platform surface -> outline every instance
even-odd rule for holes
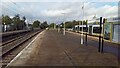
[[[60,32],[58,33],[57,31],[51,30],[46,30],[37,35],[35,39],[19,54],[11,62],[8,66],[8,67],[9,68],[9,66],[118,66],[118,60],[117,56],[114,55],[110,53],[99,53],[96,48],[96,47],[90,45],[92,44],[88,44],[88,46],[82,45],[80,43],[80,37],[81,36],[70,33],[66,33],[66,35],[64,35]],[[98,45],[97,43],[96,45]]]

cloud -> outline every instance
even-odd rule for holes
[[[100,16],[105,17],[116,17],[118,14],[118,6],[117,5],[115,6],[110,5],[106,5],[98,7],[96,7],[97,5],[93,3],[85,3],[84,6],[84,19],[92,19],[94,16],[95,15],[98,17],[102,17]],[[65,14],[66,12],[65,16],[67,20],[75,20],[73,19],[77,20],[81,20],[83,15],[83,10],[81,8],[83,5],[83,3],[68,3],[70,4],[65,5],[67,4],[63,5],[65,4],[61,5],[60,3],[61,7],[57,8],[59,9],[53,10],[52,9],[48,11],[44,11],[46,12],[42,14],[46,14],[45,15],[50,17],[51,15],[51,17],[54,16],[60,16],[60,13],[64,12]],[[62,10],[60,9],[64,9],[64,11]],[[98,2],[97,4],[99,4]]]
[[[107,5],[103,6],[99,8],[92,7],[87,10],[86,11],[86,19],[88,16],[88,19],[93,17],[90,17],[95,15],[95,13],[98,17],[102,17],[100,16],[105,17],[117,17],[118,13],[118,6],[114,6]]]
[[[65,20],[68,21],[77,20],[81,20],[83,16],[83,9],[82,11],[83,2],[26,2],[28,3],[24,2],[16,2],[16,4],[20,7],[15,9],[19,10],[15,12],[20,12],[21,14],[22,15],[27,17],[27,19],[30,19],[34,20],[39,19],[40,21],[44,21],[46,20],[50,22],[57,21],[61,21]],[[106,3],[106,5],[99,6],[97,6],[102,4],[102,1],[101,3],[95,2],[96,3],[92,2],[88,2],[84,4],[84,19],[92,19],[95,14],[98,17],[114,17],[118,15],[118,5],[111,5]],[[12,10],[9,6],[8,8]],[[64,15],[61,13],[65,13]]]
[[[11,2],[9,1],[18,2],[118,2],[120,0],[2,0],[2,2]]]
[[[0,1],[0,15],[2,15],[2,3]]]
[[[54,16],[52,17],[57,16],[61,16],[65,14],[67,14],[71,12],[71,9],[59,9],[57,10],[46,10],[42,11],[42,15],[43,13],[44,15],[49,17]]]

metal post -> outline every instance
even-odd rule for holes
[[[3,23],[3,32],[5,32],[5,23]]]
[[[103,48],[104,42],[104,38],[102,36],[102,42],[101,51],[103,54]]]
[[[80,23],[80,21],[77,28],[78,33],[79,31],[80,33],[80,25],[79,27]],[[80,40],[81,38],[81,33],[80,35]],[[81,44],[81,39],[80,42]]]
[[[60,25],[58,23],[58,33],[60,30]]]
[[[98,52],[102,51],[101,50],[101,29],[102,21],[102,17],[100,17],[100,32],[99,39],[99,43]]]
[[[102,40],[101,52],[103,53],[103,49],[104,43],[104,24],[106,21],[105,17],[103,20],[103,25],[102,32],[103,30],[102,35],[103,35]]]
[[[57,29],[59,34],[59,23],[58,25],[58,28]],[[57,19],[60,17],[57,17],[56,22],[57,24]]]
[[[86,40],[85,44],[87,47],[87,33],[88,29],[87,26],[88,28],[87,21],[86,19],[86,35],[85,39],[86,37],[85,41]]]
[[[65,21],[64,24],[64,30],[63,35],[65,35]]]

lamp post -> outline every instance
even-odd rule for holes
[[[5,32],[5,23],[3,23],[3,32]]]
[[[58,23],[58,33],[60,30],[60,25]]]
[[[60,25],[58,23],[58,30],[57,28],[58,32],[59,34],[60,29]],[[56,18],[59,20],[59,16]],[[59,22],[60,21],[58,21],[58,22]]]
[[[56,29],[55,26],[56,27],[54,22],[54,30]]]
[[[65,19],[64,20],[63,25],[64,23],[63,28],[64,26],[63,31],[63,35],[65,35]],[[65,13],[61,13],[64,15],[64,19],[65,17]]]
[[[53,20],[53,28],[55,31],[56,27],[56,20]]]
[[[82,21],[83,19],[82,24],[83,27],[84,17],[84,1],[83,4],[82,8],[83,12],[83,14]],[[82,26],[82,30],[81,39],[81,44],[83,44],[83,28]]]

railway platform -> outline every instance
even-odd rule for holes
[[[119,65],[118,57],[110,53],[99,53],[96,48],[96,47],[90,45],[92,44],[88,44],[88,46],[82,45],[80,43],[80,37],[81,36],[70,33],[67,32],[66,35],[64,35],[60,32],[58,33],[57,31],[51,30],[45,30],[40,33],[30,42],[26,48],[25,48],[11,61],[6,68],[30,68],[30,67],[34,68],[38,67],[38,68],[46,66],[50,66],[52,67],[56,66],[55,68],[57,67],[64,68],[64,66],[68,66],[75,68],[77,65],[77,68],[80,68],[82,65],[82,68],[97,68],[95,67],[102,68],[117,68]],[[70,67],[66,67],[68,68]]]

